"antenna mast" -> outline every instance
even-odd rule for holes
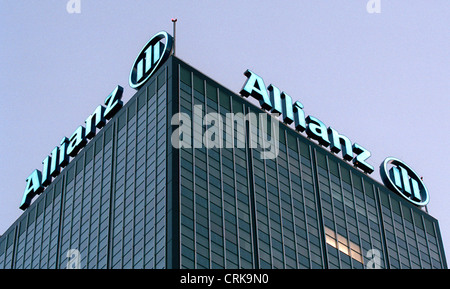
[[[175,51],[176,45],[176,24],[177,20],[176,18],[172,18],[171,20],[173,23],[173,53],[174,57],[175,55],[176,49]]]

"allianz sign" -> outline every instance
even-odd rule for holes
[[[297,132],[306,132],[307,137],[316,140],[322,147],[330,147],[330,151],[335,154],[341,153],[342,158],[348,162],[352,162],[354,166],[360,169],[367,174],[371,174],[374,170],[373,166],[366,162],[371,155],[369,151],[357,143],[352,143],[350,139],[331,127],[327,127],[324,123],[314,116],[305,116],[303,104],[298,101],[292,102],[292,98],[288,94],[271,84],[266,88],[265,84],[262,78],[250,70],[245,70],[244,75],[248,78],[240,92],[243,97],[251,96],[258,100],[262,109],[274,115],[281,114],[283,123],[287,125],[294,124],[294,127]],[[395,158],[387,157],[380,167],[380,174],[383,182],[387,187],[413,204],[420,207],[426,205],[429,201],[429,194],[422,180],[416,172],[403,162]],[[393,166],[388,171],[388,165]]]
[[[262,78],[248,69],[244,74],[248,78],[239,94],[245,97],[252,96],[258,100],[262,109],[272,113],[277,113],[282,115],[282,121],[288,125],[294,123],[295,131],[302,132],[306,131],[308,137],[317,141],[321,145],[325,147],[330,147],[331,152],[336,154],[341,152],[343,159],[347,161],[353,161],[354,166],[362,170],[367,174],[371,174],[375,169],[365,161],[372,155],[369,151],[357,143],[352,144],[349,138],[340,134],[330,126],[328,129],[324,123],[315,117],[311,116],[306,117],[303,110],[304,106],[298,101],[292,104],[292,98],[284,92],[282,92],[274,85],[269,85],[266,90],[264,82]]]
[[[329,147],[331,152],[335,154],[340,153],[343,159],[349,162],[367,174],[371,174],[375,170],[367,161],[372,154],[358,143],[352,143],[349,138],[341,134],[335,129],[327,126],[317,118],[312,115],[306,116],[303,110],[304,106],[298,101],[292,102],[292,98],[272,84],[266,88],[263,79],[252,71],[248,70],[243,74],[248,78],[240,92],[243,97],[251,96],[258,100],[262,109],[270,113],[273,118],[282,116],[282,122],[288,125],[293,124],[297,132],[305,132],[308,137],[315,140],[323,147]],[[43,161],[43,167],[42,171],[35,169],[26,180],[26,186],[20,207],[23,210],[27,209],[36,195],[41,194],[48,185],[61,173],[61,169],[68,165],[70,157],[74,158],[90,139],[96,135],[96,129],[100,129],[105,126],[107,120],[111,119],[123,105],[122,99],[123,87],[117,86],[105,100],[105,106],[99,105],[85,121],[85,126],[80,125],[73,133],[70,138],[64,137],[61,141]],[[387,158],[380,168],[381,177],[386,186],[412,203],[417,206],[425,206],[429,200],[428,192],[421,178],[408,166],[399,160],[392,158]],[[144,85],[161,65],[168,59],[171,54],[174,39],[166,32],[162,31],[153,36],[141,50],[132,66],[129,79],[129,83],[132,88],[138,89]]]

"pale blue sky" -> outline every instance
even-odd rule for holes
[[[177,55],[237,94],[246,80],[243,71],[250,69],[264,78],[266,84],[272,83],[303,104],[305,113],[314,116],[372,152],[369,162],[377,169],[371,176],[380,181],[378,168],[385,157],[394,156],[403,160],[422,176],[430,193],[429,213],[438,219],[448,255],[450,249],[449,176],[450,118],[448,112],[450,104],[450,3],[446,0],[381,0],[381,14],[369,14],[366,10],[367,0],[307,0],[277,1],[251,0],[155,1],[133,0],[81,0],[81,14],[69,14],[66,10],[67,0],[0,0],[0,85],[1,89],[0,124],[0,235],[8,228],[22,212],[19,207],[25,185],[25,180],[33,170],[42,168],[41,162],[59,142],[63,136],[69,136],[118,84],[124,87],[124,101],[128,100],[135,92],[128,85],[129,71],[139,51],[152,35],[161,30],[172,32],[171,18],[177,18]]]

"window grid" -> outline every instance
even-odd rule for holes
[[[372,248],[381,251],[381,267],[396,268],[442,268],[446,266],[437,222],[372,181],[367,179],[340,160],[335,160],[327,151],[323,157],[317,147],[282,124],[278,159],[263,161],[258,150],[248,148],[214,149],[180,149],[179,154],[179,208],[180,244],[180,268],[362,268],[369,260],[365,253]],[[166,201],[167,169],[166,156],[171,148],[167,141],[169,128],[167,110],[170,72],[178,71],[180,81],[172,86],[179,98],[179,110],[192,116],[194,104],[202,105],[203,115],[214,112],[226,119],[226,113],[260,112],[237,96],[183,64],[174,57],[172,69],[161,68],[150,81],[79,154],[0,239],[0,268],[66,268],[68,260],[67,253],[69,249],[79,249],[82,268],[166,268]],[[235,140],[243,125],[238,123],[234,130]],[[257,137],[254,128],[243,131]],[[334,238],[337,249],[332,246],[329,238]],[[199,132],[202,136],[206,129],[202,128]],[[224,129],[223,137],[230,137]],[[343,246],[339,251],[339,239]]]

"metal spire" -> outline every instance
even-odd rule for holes
[[[171,20],[173,23],[173,54],[175,57],[176,37],[176,24],[177,20],[176,18],[172,18]]]

